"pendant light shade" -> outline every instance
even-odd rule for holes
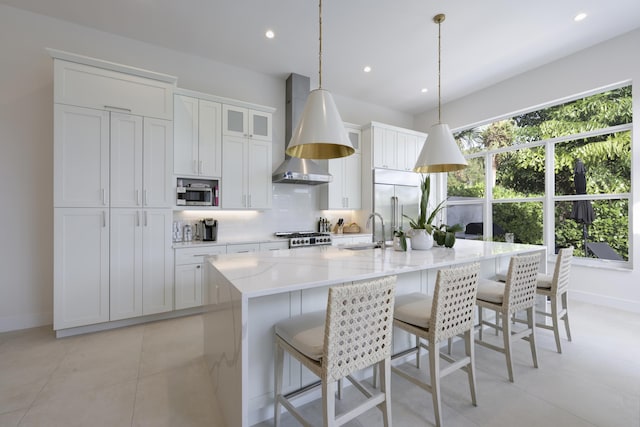
[[[424,145],[416,163],[414,170],[415,172],[428,173],[449,172],[465,168],[467,166],[467,162],[460,151],[447,124],[439,123],[433,125],[430,129]]]
[[[468,164],[461,152],[452,134],[448,125],[441,122],[441,43],[441,24],[445,19],[445,14],[438,14],[432,20],[438,24],[438,123],[432,126],[413,170],[416,172],[425,173],[450,172],[466,168]]]
[[[328,159],[344,157],[353,154],[355,150],[348,136],[342,120],[330,93],[322,88],[322,0],[319,1],[319,87],[309,94],[300,120],[285,151],[287,155],[307,159]]]
[[[310,92],[304,107],[303,113],[286,150],[286,154],[295,157],[310,159],[328,159],[344,157],[353,154],[355,151],[348,136],[342,120],[330,93],[326,90],[319,88]]]

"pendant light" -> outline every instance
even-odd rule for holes
[[[447,124],[442,123],[441,118],[441,24],[445,19],[445,14],[439,14],[433,17],[433,21],[438,24],[438,123],[431,127],[413,171],[423,173],[450,172],[466,168],[468,163],[462,154]]]
[[[318,89],[311,91],[305,104],[301,118],[286,149],[286,155],[307,159],[328,159],[344,157],[353,154],[355,150],[348,136],[342,120],[330,93],[322,88],[322,0],[319,0],[319,85]]]

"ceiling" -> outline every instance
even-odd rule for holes
[[[547,0],[525,1],[503,0],[323,0],[323,87],[337,94],[412,114],[432,109],[437,103],[437,26],[431,19],[438,13],[446,13],[446,19],[442,26],[442,98],[445,103],[513,76],[640,27],[640,0]],[[65,20],[89,27],[283,78],[292,72],[312,77],[312,86],[317,85],[318,63],[318,0],[0,0],[4,4]],[[587,19],[575,23],[573,17],[580,12],[588,13]],[[275,31],[275,38],[268,40],[264,35],[267,28]],[[369,74],[362,71],[366,64],[373,69]],[[426,86],[428,93],[420,93]]]

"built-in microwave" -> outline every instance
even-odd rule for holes
[[[176,205],[179,206],[218,206],[218,186],[216,181],[210,182],[188,182],[184,183],[179,180],[177,188]]]

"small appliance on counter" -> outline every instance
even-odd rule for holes
[[[201,239],[204,241],[217,241],[218,220],[211,218],[205,218],[200,222],[201,226]]]
[[[191,242],[193,239],[193,230],[191,225],[190,224],[186,224],[184,227],[183,236],[183,241],[186,242]]]

